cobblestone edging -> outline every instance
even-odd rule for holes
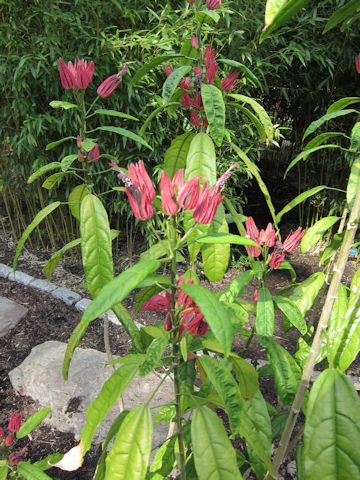
[[[27,274],[20,271],[16,271],[14,272],[12,268],[0,263],[0,277],[5,278],[30,287],[38,289],[44,292],[49,293],[54,297],[61,300],[69,306],[73,305],[80,313],[84,312],[91,302],[91,299],[83,298],[78,294],[66,288],[58,287],[53,283],[41,279],[37,279]],[[349,375],[347,376],[352,382],[357,390],[360,391],[360,377]],[[119,321],[112,311],[107,311],[108,320],[118,326],[120,325]],[[265,360],[258,360],[255,365],[257,369],[265,365],[269,365],[269,362]],[[316,370],[314,370],[312,374],[312,380],[314,382],[321,372]],[[144,326],[135,321],[136,326],[139,328]],[[255,363],[250,359],[245,359],[252,364]]]

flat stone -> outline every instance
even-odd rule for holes
[[[10,281],[14,281],[18,283],[22,284],[26,286],[30,284],[34,279],[35,278],[25,273],[19,271],[15,271],[15,273],[13,272],[10,273],[8,277],[8,278]]]
[[[83,312],[85,311],[88,306],[89,306],[92,301],[91,300],[86,298],[83,298],[75,304],[75,307],[78,311]]]
[[[18,322],[28,313],[28,309],[21,305],[11,300],[4,297],[0,297],[0,337],[5,336],[11,329],[15,327]]]
[[[60,288],[57,288],[51,292],[52,296],[61,300],[68,305],[72,305],[77,302],[81,300],[81,296],[78,294],[68,289],[59,287]]]
[[[4,264],[0,264],[0,277],[4,278],[8,278],[8,277],[13,271],[14,270],[10,267]]]
[[[44,292],[51,292],[58,288],[57,285],[54,284],[48,281],[40,279],[36,279],[30,283],[29,286],[40,290]]]
[[[113,373],[112,367],[105,365],[107,361],[106,354],[92,349],[76,349],[70,365],[68,382],[63,380],[61,371],[66,347],[65,343],[54,341],[48,341],[33,348],[29,356],[17,367],[8,374],[15,390],[22,395],[30,396],[39,403],[40,407],[51,406],[51,413],[44,421],[62,432],[73,432],[77,441],[81,438],[81,431],[86,421],[85,412],[90,403],[99,393],[104,383]],[[131,409],[140,404],[145,403],[161,380],[154,372],[144,378],[136,377],[123,394],[123,401],[126,409]],[[161,405],[172,402],[173,396],[173,386],[170,380],[166,379],[160,387],[149,406]],[[116,404],[110,411],[95,433],[94,442],[99,443],[104,440],[111,424],[120,412]],[[168,427],[166,421],[154,424],[154,446],[163,442],[166,438]],[[152,410],[153,419],[157,410]]]

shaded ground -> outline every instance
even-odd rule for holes
[[[0,426],[6,426],[10,411],[23,411],[26,419],[39,408],[30,398],[16,395],[9,381],[8,372],[18,365],[27,357],[34,346],[49,340],[67,341],[81,318],[81,314],[73,307],[69,307],[49,294],[0,278],[0,294],[21,304],[28,308],[28,314],[8,335],[0,340]],[[35,430],[29,449],[29,458],[35,461],[57,451],[64,452],[76,444],[72,434],[63,434],[45,425]],[[52,281],[58,285],[75,290],[84,280],[80,261],[73,263],[65,259],[61,261],[60,267],[54,273]],[[41,270],[51,253],[47,251],[30,251],[25,248],[18,262],[18,269],[37,278],[44,278]],[[96,446],[87,454],[83,467],[79,472],[64,472],[54,469],[47,472],[52,479],[76,479],[87,480],[92,478],[100,448]],[[287,257],[297,272],[297,281],[302,281],[318,269],[318,255],[302,255],[296,250]],[[80,346],[104,351],[102,322],[98,319],[90,325]],[[129,351],[130,343],[123,328],[110,324],[110,335],[112,351],[116,355],[123,355]],[[298,335],[293,328],[285,337],[282,331],[282,318],[279,312],[276,319],[275,337],[277,341],[289,351],[294,354]],[[273,294],[288,284],[290,280],[289,272],[277,271],[270,276],[267,286]],[[15,246],[10,239],[0,237],[0,262],[11,266],[14,256]],[[136,316],[132,305],[133,297],[124,302],[138,322],[146,325],[153,323],[161,318],[157,313],[143,312]],[[262,382],[262,391],[266,399],[276,405],[277,400],[272,380],[268,378]],[[222,290],[239,274],[239,270],[229,269],[222,281],[212,285],[211,290]],[[264,349],[255,342],[251,346],[246,355],[254,360],[267,358]],[[345,274],[344,282],[348,284],[357,268],[355,261],[349,261]],[[233,350],[239,352],[244,346],[243,340],[238,336],[234,341]],[[256,286],[254,282],[249,287],[245,299],[252,301],[253,290]],[[350,373],[360,375],[360,370],[358,361]],[[86,295],[83,290],[79,292],[82,296]],[[209,286],[208,282],[204,280],[204,286]],[[284,478],[290,478],[284,474]]]

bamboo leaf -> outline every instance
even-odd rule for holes
[[[252,107],[263,126],[267,137],[271,142],[273,139],[273,125],[271,120],[269,116],[263,107],[256,101],[252,98],[244,95],[236,94],[229,94],[228,96],[240,102],[247,103]]]
[[[237,466],[235,451],[229,439],[222,422],[218,417],[215,412],[206,407],[202,407],[195,410],[194,416],[191,425],[191,434],[194,460],[197,474],[199,480],[241,480],[242,477]]]
[[[274,307],[272,297],[268,289],[263,287],[259,289],[258,294],[258,300],[256,306],[256,322],[255,320],[256,331],[261,345],[266,346],[269,341],[272,337],[274,332],[274,322],[275,318],[274,311]]]
[[[325,186],[318,186],[304,192],[297,196],[286,205],[276,216],[276,221],[279,223],[283,215],[291,210],[296,206],[301,203],[305,200],[313,195],[314,195],[325,188],[327,187]]]
[[[34,229],[38,226],[41,221],[59,206],[62,202],[54,202],[43,209],[39,212],[37,214],[33,220],[28,226],[25,230],[20,239],[15,252],[15,256],[13,262],[13,269],[16,270],[17,260],[21,252],[23,246],[25,242]]]
[[[143,136],[146,130],[154,117],[155,117],[161,112],[164,110],[169,109],[176,106],[182,105],[178,102],[171,102],[167,104],[159,106],[158,108],[151,112],[151,113],[145,121],[140,130],[139,133],[140,136]]]
[[[20,439],[30,434],[46,417],[51,411],[51,407],[45,407],[40,410],[27,419],[25,423],[21,426],[19,430],[16,434],[16,438]]]
[[[124,129],[120,127],[108,126],[100,126],[102,127],[98,127],[94,130],[98,130],[111,132],[129,138],[138,143],[152,150],[152,148],[143,138],[131,131]]]
[[[37,171],[30,175],[28,179],[27,183],[30,184],[38,178],[44,174],[50,171],[61,167],[61,163],[59,162],[53,162],[39,168]]]
[[[247,78],[254,86],[258,86],[261,90],[263,90],[262,86],[260,82],[250,69],[241,63],[237,61],[230,59],[217,59],[217,61],[226,65],[230,66],[234,70],[242,72]]]
[[[224,134],[225,124],[225,106],[222,93],[216,86],[212,85],[203,84],[201,88],[201,92],[204,108],[209,125],[210,134],[214,141],[217,146],[221,146]]]
[[[312,122],[306,130],[303,137],[303,140],[309,135],[319,128],[322,125],[326,122],[335,118],[353,113],[358,113],[356,110],[352,109],[344,109],[346,110],[342,110],[330,111],[332,112],[326,114],[319,119],[315,121]]]
[[[172,178],[179,169],[185,169],[186,165],[186,159],[189,151],[190,145],[195,135],[188,133],[186,133],[177,137],[172,141],[170,146],[165,153],[164,168],[168,175]]]
[[[304,431],[304,444],[305,476],[307,480],[317,480],[321,478],[329,480],[360,480],[360,459],[358,453],[360,446],[360,403],[358,395],[351,382],[344,374],[332,369],[326,369],[316,380],[311,390],[308,402],[306,419]]]
[[[340,218],[335,216],[330,216],[322,218],[318,221],[311,227],[307,230],[305,234],[301,240],[301,252],[305,253],[309,250],[316,245],[316,244],[324,235]]]
[[[339,132],[327,132],[320,134],[315,137],[307,143],[304,149],[307,150],[317,146],[321,145],[326,141],[331,138],[337,137],[338,136],[342,136],[346,137],[345,133]]]
[[[163,85],[163,89],[162,94],[165,104],[168,103],[174,93],[176,88],[181,80],[187,73],[191,71],[191,65],[185,65],[177,68],[168,76]]]

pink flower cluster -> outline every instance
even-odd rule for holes
[[[9,448],[14,444],[14,433],[18,432],[20,428],[23,415],[23,413],[10,413],[10,420],[8,424],[8,429],[10,433],[6,437],[4,430],[0,426],[0,447],[4,447]],[[26,454],[27,448],[29,444],[24,447],[18,451],[11,452],[8,457],[9,465],[13,465],[19,463],[23,461],[22,457]]]
[[[300,242],[306,231],[302,230],[300,226],[296,231],[289,234],[282,244],[278,239],[272,224],[268,223],[266,230],[259,231],[252,217],[249,217],[245,223],[247,233],[247,237],[251,238],[254,241],[260,246],[265,246],[269,248],[274,247],[269,260],[269,266],[274,269],[278,269],[285,258],[285,252],[292,252]],[[261,255],[261,249],[254,246],[249,246],[247,249],[250,256],[257,257]]]
[[[193,67],[194,80],[188,76],[182,78],[178,85],[178,87],[184,90],[181,102],[183,107],[187,109],[191,109],[190,118],[191,124],[197,127],[201,125],[207,126],[208,122],[203,111],[203,104],[201,94],[201,87],[203,82],[213,85],[216,76],[218,65],[215,61],[215,50],[206,45],[203,55],[204,67]],[[236,85],[237,72],[231,71],[221,82],[220,87],[224,92],[228,92],[233,89]],[[165,74],[168,76],[175,70],[168,64],[164,69]],[[196,37],[192,34],[191,39],[193,48],[198,48],[198,42]]]
[[[184,170],[180,169],[174,176],[173,181],[165,171],[161,172],[160,188],[162,208],[166,215],[174,215],[182,210],[193,210],[193,218],[197,223],[206,224],[210,223],[215,216],[218,205],[222,202],[223,198],[221,194],[226,182],[231,175],[231,171],[238,165],[235,162],[216,182],[214,186],[209,187],[209,182],[205,182],[200,188],[201,177],[195,177],[185,182],[184,177]],[[110,166],[118,171],[118,177],[122,180],[125,185],[125,191],[135,216],[138,220],[148,220],[153,216],[154,212],[152,204],[155,198],[155,190],[151,180],[145,168],[143,161],[140,161],[136,164],[130,164],[128,168],[129,177],[125,174],[115,162],[111,162]]]
[[[178,332],[180,339],[185,329],[186,330],[196,336],[200,337],[206,333],[208,329],[208,325],[198,307],[193,300],[193,299],[180,289],[178,289],[175,298],[176,308],[181,309],[181,323]],[[172,330],[173,324],[170,313],[171,305],[171,296],[167,291],[164,295],[156,295],[142,305],[141,310],[150,311],[168,311],[164,323],[164,329],[168,331]],[[184,284],[184,277],[181,276],[177,285],[179,286]],[[191,278],[186,284],[193,284],[194,282]]]
[[[93,80],[94,66],[94,62],[88,62],[83,59],[77,58],[73,64],[70,60],[67,65],[62,58],[58,58],[60,77],[63,88],[75,90],[85,90],[92,81]],[[116,75],[112,75],[104,80],[97,89],[97,94],[103,98],[109,97],[121,82],[121,78],[127,71],[127,68],[126,62],[124,66]]]

